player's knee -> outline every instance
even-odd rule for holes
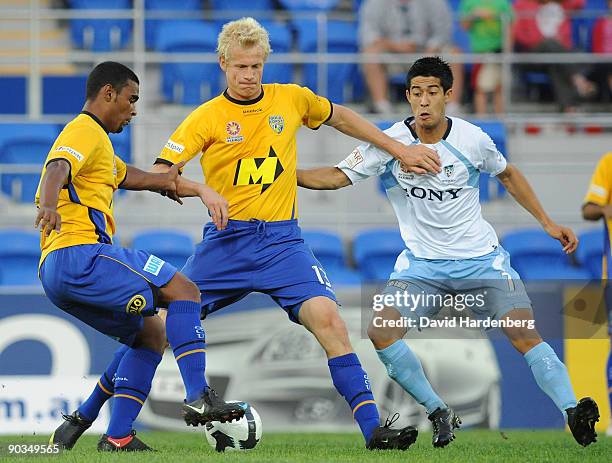
[[[200,291],[196,284],[178,271],[168,284],[160,290],[160,293],[165,302],[169,303],[174,301],[183,300],[200,303],[201,299],[200,295]]]
[[[373,345],[378,351],[386,348],[393,344],[407,333],[407,329],[399,327],[377,326],[371,322],[367,329],[368,336]]]
[[[513,345],[521,354],[525,354],[543,341],[539,336],[535,336],[531,335],[513,339],[511,341]]]

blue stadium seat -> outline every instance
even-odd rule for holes
[[[131,127],[127,126],[119,134],[112,133],[108,134],[111,141],[116,155],[120,157],[123,161],[127,163],[131,163]]]
[[[500,121],[489,121],[471,120],[470,122],[480,127],[484,132],[488,134],[504,157],[508,157],[506,141],[507,141],[507,133],[505,125]],[[498,198],[504,196],[506,191],[502,184],[496,178],[492,177],[485,173],[481,173],[479,186],[480,190],[480,201],[486,202],[493,198]],[[495,195],[490,194],[494,191]]]
[[[0,149],[0,163],[9,164],[32,164],[41,167],[54,141],[54,138],[36,137],[19,137],[5,142]],[[6,173],[1,176],[0,184],[0,188],[3,193],[17,201],[24,202],[33,202],[40,177],[40,173]]]
[[[608,239],[603,228],[597,228],[578,233],[579,245],[576,251],[576,259],[582,266],[588,270],[593,278],[598,279],[602,278],[602,260],[604,249],[604,241]]]
[[[292,34],[287,24],[276,21],[260,21],[261,25],[267,30],[269,34],[271,47],[274,53],[287,53],[291,51],[292,43]],[[263,83],[289,83],[293,82],[293,64],[289,63],[276,63],[268,62],[265,66],[263,77]]]
[[[27,91],[27,80],[25,76],[0,76],[0,91],[3,96],[2,106],[0,104],[0,114],[25,114],[27,109],[27,101],[26,97]]]
[[[19,230],[6,229],[0,231],[0,261],[2,264],[0,267],[0,285],[35,285],[40,283],[37,275],[40,256],[40,237],[39,233]]]
[[[87,75],[52,76],[50,75],[42,77],[42,110],[43,114],[65,114],[76,115],[82,110],[85,100]]]
[[[329,278],[334,285],[356,285],[360,284],[361,280],[359,273],[347,267],[346,261],[343,250],[343,244],[339,235],[326,231],[309,230],[302,232],[302,237],[309,246],[315,256],[323,266]]]
[[[336,63],[327,65],[327,91],[325,96],[333,102],[341,103],[355,96],[355,82],[358,68],[356,63]],[[328,53],[354,53],[358,51],[357,38],[357,23],[348,21],[330,20],[327,24],[327,40],[326,49]],[[294,17],[293,22],[298,32],[298,47],[302,53],[318,53],[318,25],[316,20],[301,20]],[[308,62],[304,67],[304,85],[317,92],[318,86],[318,64]]]
[[[179,1],[175,0],[145,0],[145,10],[150,11],[174,11],[183,13],[191,11],[196,12],[195,15],[202,10],[202,0],[183,0]],[[145,19],[145,44],[147,48],[154,48],[157,40],[157,31],[161,24],[167,21],[175,21],[176,19],[166,18],[168,19]]]
[[[167,101],[190,105],[199,105],[205,100],[218,95],[221,91],[221,71],[217,62],[212,63],[162,63],[162,93]],[[216,25],[198,20],[178,21],[166,21],[159,26],[157,38],[156,50],[164,52],[197,53],[214,53],[216,49],[216,41],[219,30]]]
[[[541,229],[522,229],[504,235],[501,242],[510,255],[511,265],[524,280],[547,279],[589,279],[590,273],[584,269],[571,266],[568,257],[563,253],[561,244],[549,236]]]
[[[340,0],[279,0],[280,4],[287,10],[292,11],[329,11],[335,8],[340,2]]]
[[[132,248],[146,251],[170,263],[180,270],[183,266],[188,258],[193,254],[194,248],[194,244],[192,238],[187,234],[183,232],[175,230],[149,230],[134,235],[132,242]]]
[[[251,13],[254,12],[270,11],[274,9],[274,2],[271,0],[232,0],[230,3],[226,0],[210,0],[212,9],[216,11],[224,11],[247,12]]]
[[[132,21],[128,19],[72,19],[70,22],[70,29],[72,41],[76,47],[89,50],[96,52],[106,52],[123,48],[127,45],[131,37],[132,27]],[[69,0],[70,6],[75,9],[126,10],[131,9],[131,4],[130,0]]]
[[[397,257],[405,248],[405,244],[398,229],[374,229],[358,233],[353,240],[353,257],[357,267],[365,280],[386,280],[393,270]]]
[[[584,17],[580,17],[572,18],[572,38],[575,47],[582,51],[590,52],[593,51],[593,30],[597,17],[605,16],[609,14],[608,4],[607,0],[586,0],[584,7],[577,12],[584,14]]]
[[[63,127],[56,124],[42,123],[0,123],[0,148],[7,142],[12,140],[30,137],[33,138],[55,139]]]

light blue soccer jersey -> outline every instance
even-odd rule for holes
[[[448,130],[439,142],[428,146],[437,151],[442,163],[442,173],[418,175],[406,171],[400,163],[384,151],[370,144],[364,144],[358,147],[345,159],[337,165],[349,178],[353,184],[374,175],[381,176],[389,199],[398,219],[401,234],[408,250],[417,258],[432,259],[467,259],[486,255],[499,247],[498,239],[491,225],[482,217],[479,199],[479,174],[484,173],[494,176],[506,169],[506,161],[489,136],[478,127],[464,120],[448,117]],[[413,127],[414,119],[411,117],[394,125],[385,131],[391,137],[407,145],[420,142]]]

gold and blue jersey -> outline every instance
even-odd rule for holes
[[[125,178],[127,172],[125,163],[115,155],[113,147],[106,131],[101,122],[91,113],[83,112],[67,124],[54,143],[46,159],[42,173],[41,182],[47,166],[53,160],[62,159],[70,163],[70,172],[68,180],[60,192],[57,206],[57,210],[61,217],[61,229],[59,233],[52,232],[50,236],[41,235],[41,263],[51,251],[75,245],[101,243],[111,243],[115,228],[113,216],[113,193]],[[40,183],[36,195],[36,204],[39,205]]]
[[[612,152],[609,152],[601,158],[593,174],[589,188],[584,200],[584,204],[593,203],[600,206],[604,206],[612,204]],[[612,263],[611,253],[612,233],[612,219],[604,219],[605,232],[604,239],[604,250],[602,270],[602,279],[608,279],[610,275],[609,267]]]
[[[264,84],[262,93],[258,98],[248,101],[234,100],[227,92],[205,103],[192,112],[176,129],[161,152],[157,162],[177,163],[181,161],[188,161],[198,156],[207,185],[226,198],[229,204],[229,218],[236,220],[250,220],[277,221],[297,219],[297,188],[296,167],[297,161],[296,132],[303,125],[315,130],[330,118],[333,110],[331,101],[316,95],[309,89],[291,84]]]

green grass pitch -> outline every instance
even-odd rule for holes
[[[425,462],[432,461],[444,463],[459,462],[465,463],[482,462],[598,462],[612,461],[612,439],[600,435],[598,442],[586,448],[580,447],[568,433],[560,431],[540,431],[518,430],[497,431],[481,430],[460,430],[455,441],[443,449],[434,449],[431,445],[431,433],[421,433],[416,443],[408,451],[368,451],[363,446],[361,436],[357,434],[265,433],[256,449],[246,452],[229,452],[219,454],[209,447],[202,433],[148,432],[138,433],[143,441],[156,449],[156,453],[122,455],[99,453],[95,450],[98,436],[87,434],[81,438],[73,450],[57,456],[47,457],[8,456],[6,450],[8,443],[46,443],[45,436],[0,436],[0,462],[103,462],[128,461],[137,463],[162,462],[166,463],[211,462],[285,462],[289,463],[342,462],[366,463],[371,462]]]

